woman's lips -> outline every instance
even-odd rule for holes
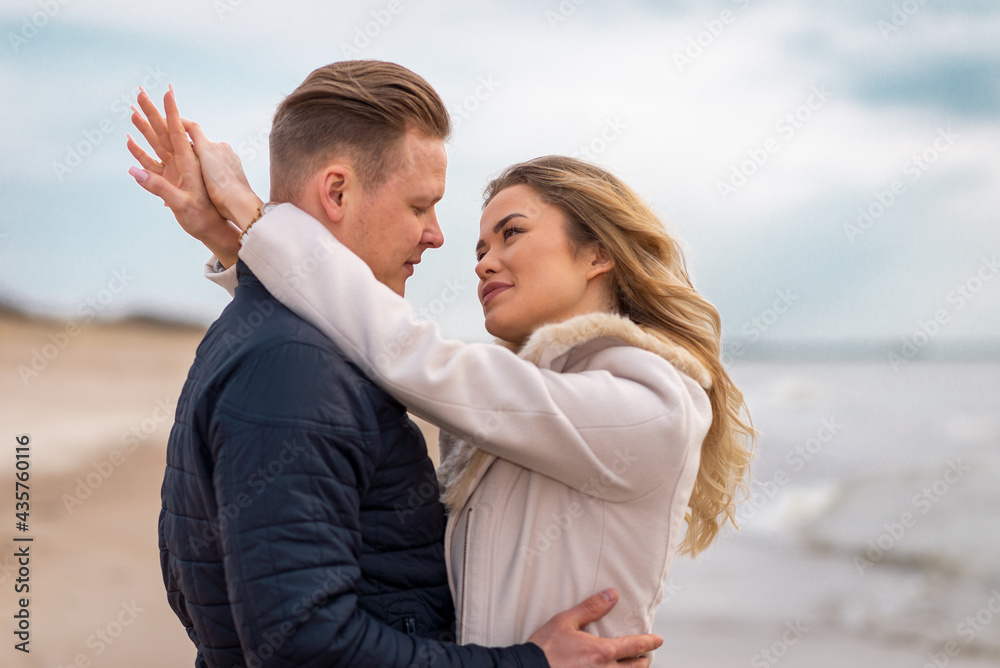
[[[490,301],[498,294],[514,286],[513,285],[497,282],[493,282],[485,285],[482,291],[482,303],[484,307]]]

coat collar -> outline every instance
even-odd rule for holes
[[[563,368],[565,357],[575,348],[600,341],[607,346],[620,345],[631,345],[657,354],[697,382],[706,390],[711,387],[711,377],[705,368],[688,351],[658,332],[641,327],[623,316],[603,312],[580,315],[562,322],[542,326],[533,333],[520,348],[499,339],[497,343],[542,368]],[[437,472],[443,500],[451,512],[461,508],[496,457],[457,437],[441,430],[439,443],[443,458]]]
[[[703,365],[688,351],[659,332],[639,326],[625,316],[604,312],[598,312],[576,316],[565,321],[542,326],[532,333],[519,350],[511,344],[502,341],[498,342],[539,367],[551,368],[558,359],[577,346],[600,339],[616,339],[622,344],[634,346],[656,354],[668,361],[681,372],[689,376],[706,390],[711,388],[712,383],[710,375]]]

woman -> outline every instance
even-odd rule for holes
[[[619,605],[588,630],[603,637],[649,631],[675,552],[696,555],[714,541],[724,523],[735,520],[734,506],[747,474],[754,431],[740,416],[744,400],[720,363],[719,314],[692,288],[680,249],[648,207],[624,183],[606,171],[574,159],[550,156],[511,166],[487,186],[476,269],[487,328],[503,345],[466,344],[442,339],[435,324],[416,322],[409,304],[377,281],[363,262],[335,240],[316,220],[286,203],[254,223],[239,254],[273,295],[329,336],[371,378],[415,413],[442,427],[440,481],[449,514],[445,548],[461,643],[500,645],[522,642],[551,616],[609,585],[620,589]],[[286,268],[308,267],[311,279],[302,282]],[[232,289],[232,269],[212,278]]]

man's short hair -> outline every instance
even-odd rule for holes
[[[408,69],[394,63],[373,60],[340,61],[317,69],[277,107],[269,140],[272,201],[295,201],[308,178],[334,158],[348,158],[355,169],[366,192],[373,193],[389,178],[396,168],[395,162],[402,138],[411,126],[426,136],[446,139],[450,133],[450,119],[442,100],[426,80]]]

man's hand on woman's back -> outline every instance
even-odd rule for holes
[[[618,598],[617,592],[611,588],[591,597],[574,607],[555,616],[533,634],[529,641],[541,647],[552,668],[572,667],[627,666],[634,668],[643,668],[649,664],[649,659],[643,655],[658,648],[664,642],[660,636],[653,634],[626,636],[615,638],[601,638],[582,631],[582,627],[601,618],[613,608]]]

